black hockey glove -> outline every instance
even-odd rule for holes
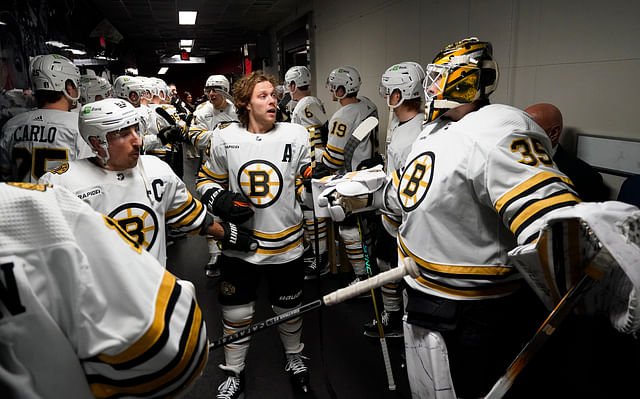
[[[311,178],[319,179],[330,175],[332,170],[322,163],[317,163],[313,169],[309,162],[301,167],[300,173],[303,178],[303,184],[306,190],[309,194],[311,191]]]
[[[159,131],[158,136],[160,140],[163,145],[170,144],[176,144],[186,140],[184,138],[183,129],[179,126],[175,125],[173,126],[169,126],[164,128]]]
[[[366,159],[360,162],[355,170],[359,170],[368,169],[378,165],[384,165],[384,161],[381,155],[376,153],[374,157],[372,158]]]
[[[256,250],[258,246],[258,242],[254,239],[249,231],[232,223],[226,222],[221,222],[220,224],[224,231],[224,237],[217,241],[217,245],[223,250],[228,249],[247,252]]]
[[[212,188],[205,192],[200,201],[206,205],[210,212],[226,221],[234,223],[243,223],[252,217],[254,212],[250,204],[241,194],[226,190]]]

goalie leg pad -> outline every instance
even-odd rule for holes
[[[407,364],[407,368],[412,397],[414,399],[424,398],[445,399],[457,399],[449,369],[448,355],[446,345],[440,333],[416,325],[410,324],[404,321],[404,329],[405,351]]]

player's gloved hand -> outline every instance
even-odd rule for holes
[[[249,231],[233,223],[225,222],[220,223],[224,231],[224,236],[216,242],[221,249],[229,249],[247,252],[256,250],[258,246],[258,242],[254,239]]]
[[[213,188],[208,190],[202,197],[201,201],[205,204],[212,213],[224,220],[234,223],[243,223],[252,217],[254,213],[250,203],[241,194],[226,190]]]
[[[356,170],[360,170],[372,168],[378,165],[384,165],[384,161],[381,155],[377,153],[372,158],[366,159],[360,162],[357,166]]]
[[[178,125],[174,125],[163,128],[159,131],[158,136],[160,140],[163,145],[170,144],[176,144],[184,141],[184,135],[182,127]]]
[[[306,190],[309,194],[311,191],[311,179],[320,179],[330,175],[332,171],[327,166],[322,163],[317,163],[313,169],[310,162],[301,167],[300,173],[303,178],[303,184]]]

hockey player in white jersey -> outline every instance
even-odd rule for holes
[[[195,199],[167,164],[154,156],[140,155],[141,142],[138,130],[139,116],[132,105],[121,99],[107,99],[84,105],[80,113],[79,126],[81,135],[94,149],[95,157],[64,164],[40,178],[41,183],[59,184],[65,186],[94,208],[112,218],[132,237],[159,260],[162,265],[166,265],[165,223],[170,227],[194,234],[210,234],[222,240],[222,244],[248,251],[252,242],[251,238],[232,223],[215,223],[202,204]]]
[[[373,102],[364,96],[358,97],[361,84],[360,74],[354,67],[344,66],[334,69],[328,76],[326,84],[332,95],[332,100],[338,102],[341,106],[331,117],[328,124],[328,136],[326,148],[322,156],[322,162],[317,165],[313,177],[319,177],[323,175],[323,169],[339,173],[357,170],[361,162],[375,158],[375,143],[377,139],[377,128],[366,136],[351,153],[345,150],[355,128],[364,120],[370,116],[378,117],[377,108]],[[347,257],[355,273],[354,283],[367,278],[365,259],[361,236],[367,235],[367,229],[364,225],[359,230],[355,217],[342,222],[339,227],[339,234],[345,246]]]
[[[54,54],[36,56],[30,63],[30,73],[38,109],[19,114],[8,121],[3,127],[0,139],[0,179],[8,181],[36,182],[43,174],[70,160],[90,157],[93,153],[79,135],[77,125],[78,114],[70,111],[76,105],[79,98],[79,87],[80,73],[78,68],[65,57]]]
[[[389,122],[386,157],[385,163],[387,176],[392,176],[395,170],[401,170],[417,136],[421,132],[424,119],[422,111],[422,85],[425,75],[423,68],[416,62],[402,62],[391,66],[382,74],[380,86],[380,93],[393,113],[393,117]],[[396,242],[397,228],[400,223],[401,219],[392,214],[382,214],[382,224],[384,228],[377,229],[374,244],[377,265],[381,273],[393,267],[397,267],[397,249]],[[402,336],[402,287],[399,280],[384,285],[381,289],[384,309],[380,317],[385,337],[397,337]],[[373,337],[379,337],[377,319],[365,325],[364,330],[365,335]]]
[[[200,151],[204,150],[208,146],[211,133],[220,123],[234,121],[239,121],[230,94],[230,84],[227,78],[223,75],[210,75],[205,83],[204,93],[208,96],[208,101],[201,103],[194,112],[194,118],[191,125],[189,133],[189,139],[194,146]]]
[[[421,277],[406,279],[408,297],[404,335],[409,378],[413,398],[475,398],[485,396],[545,316],[540,302],[533,296],[522,275],[508,260],[507,253],[518,244],[536,240],[542,217],[553,210],[571,207],[581,202],[568,178],[555,167],[550,157],[551,144],[543,130],[523,111],[506,105],[489,105],[488,98],[498,84],[498,67],[492,56],[492,44],[471,38],[446,46],[426,68],[425,87],[427,124],[417,138],[402,170],[396,170],[379,197],[375,194],[371,201],[402,217],[398,232],[398,251],[416,261],[421,271]]]
[[[290,116],[291,122],[299,124],[306,128],[309,133],[309,141],[311,148],[311,156],[315,158],[316,162],[321,162],[324,146],[323,136],[326,136],[328,118],[323,103],[316,97],[310,95],[311,73],[305,66],[294,66],[289,69],[285,75],[285,81],[286,87],[296,105]],[[310,245],[305,251],[305,279],[312,279],[329,273],[327,237],[327,219],[319,218],[314,222],[313,211],[303,205],[303,211],[305,222],[305,228]],[[314,256],[317,238],[318,257]]]
[[[240,122],[223,125],[214,131],[197,183],[198,191],[203,194],[202,199],[212,212],[225,220],[233,220],[252,230],[253,236],[258,242],[258,248],[253,254],[224,249],[219,261],[221,268],[219,302],[221,302],[224,334],[232,334],[250,325],[254,315],[257,290],[261,278],[266,275],[270,293],[269,297],[273,310],[279,315],[301,305],[304,278],[303,251],[303,217],[298,195],[304,195],[300,173],[301,168],[310,161],[307,131],[300,125],[288,123],[276,123],[276,79],[256,70],[239,80],[234,86],[233,95]],[[302,318],[298,317],[278,326],[286,360],[285,370],[289,373],[295,386],[307,391],[309,374],[302,355],[304,345],[301,341]],[[243,395],[245,359],[249,348],[250,337],[225,346],[225,364],[220,366],[229,376],[218,386],[218,398],[237,398]],[[220,211],[219,204],[242,201],[247,198],[255,212],[249,219],[244,215],[242,202],[236,206],[234,212]]]
[[[82,75],[80,79],[79,86],[80,97],[79,100],[81,104],[86,104],[90,102],[98,101],[103,99],[112,97],[112,86],[107,79],[99,76],[91,75]]]
[[[211,139],[213,131],[219,124],[238,120],[235,108],[231,100],[230,91],[230,84],[227,78],[223,75],[210,75],[205,82],[204,92],[208,99],[208,101],[201,103],[194,112],[188,135],[190,143],[201,153],[207,148]],[[205,266],[205,274],[209,277],[217,277],[221,274],[219,268],[216,264],[221,252],[214,238],[208,237],[209,260]],[[202,162],[207,161],[203,158]]]
[[[78,399],[102,397],[173,397],[188,387],[201,373],[207,361],[208,345],[206,326],[191,283],[177,278],[167,271],[113,220],[95,211],[62,186],[4,183],[0,187],[0,340],[0,391],[4,399],[33,398],[73,398]]]

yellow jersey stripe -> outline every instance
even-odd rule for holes
[[[569,203],[579,203],[580,199],[571,193],[565,193],[565,194],[553,196],[534,202],[530,204],[518,214],[510,224],[510,229],[516,236],[524,224],[532,217],[537,219],[538,213],[547,210],[551,210],[561,205]]]
[[[264,233],[256,231],[253,231],[253,236],[257,237],[257,238],[274,240],[275,239],[280,239],[287,236],[296,231],[302,229],[302,223],[300,223],[282,232],[276,233]]]
[[[175,209],[167,211],[166,216],[168,218],[170,218],[183,212],[188,207],[192,204],[194,200],[190,192],[188,190],[187,193],[188,197],[186,202],[184,203],[179,207]]]
[[[400,236],[398,242],[399,242],[403,252],[415,260],[419,267],[427,270],[430,272],[434,272],[444,274],[474,276],[504,276],[513,273],[514,271],[513,267],[499,266],[464,266],[440,264],[426,261],[418,257],[406,248]]]
[[[528,179],[505,194],[496,201],[495,208],[499,214],[502,212],[505,205],[516,199],[530,190],[534,189],[537,185],[549,183],[553,180],[558,179],[566,183],[571,186],[573,186],[569,178],[561,176],[552,172],[544,171]]]
[[[297,239],[297,240],[286,246],[281,248],[273,249],[258,248],[255,253],[263,254],[267,254],[271,255],[283,253],[288,251],[294,248],[302,243],[303,236]]]
[[[124,363],[142,355],[150,348],[154,345],[165,329],[165,324],[166,312],[170,301],[171,295],[176,285],[176,278],[168,272],[165,271],[156,300],[154,318],[147,332],[135,343],[123,352],[115,356],[111,356],[103,354],[98,356],[99,360],[105,363],[112,364]]]

